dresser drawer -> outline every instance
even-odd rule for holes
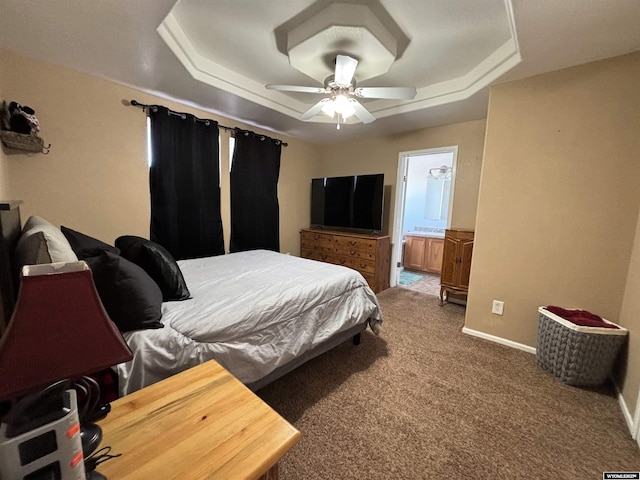
[[[332,263],[328,261],[329,256],[329,252],[323,252],[317,249],[301,248],[301,257],[325,262]]]
[[[365,260],[375,261],[376,255],[376,249],[370,249],[354,247],[347,247],[343,245],[333,246],[332,251],[337,255],[346,257],[359,258]]]
[[[364,272],[374,274],[376,270],[375,262],[370,261],[355,257],[343,257],[339,260],[345,262],[341,264],[354,269],[364,274]]]
[[[375,263],[368,260],[360,259],[356,257],[350,257],[339,255],[330,255],[325,261],[339,265],[351,268],[360,272],[364,272],[375,273]]]
[[[306,249],[318,251],[329,252],[335,252],[335,245],[328,238],[317,241],[309,238],[301,238],[301,249]]]
[[[334,242],[337,249],[343,250],[347,250],[351,249],[354,250],[375,251],[377,246],[377,241],[372,239],[360,238],[354,237],[338,236],[334,236]]]
[[[374,292],[377,293],[389,287],[390,249],[390,240],[388,236],[376,236],[327,231],[303,230],[300,233],[300,253],[301,257],[344,266],[360,272]]]
[[[375,263],[369,260],[346,256],[333,254],[332,253],[309,249],[301,249],[301,255],[302,257],[343,266],[362,272],[375,273]]]
[[[360,272],[363,276],[371,288],[375,291],[376,289],[376,278],[375,274],[371,273],[364,272]]]
[[[324,233],[313,232],[305,231],[300,231],[301,238],[301,242],[314,243],[327,243],[332,244],[334,235],[328,235]]]

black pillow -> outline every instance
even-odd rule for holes
[[[164,301],[185,300],[190,298],[190,294],[180,268],[171,253],[159,244],[141,237],[128,235],[117,238],[115,242],[116,247],[120,249],[123,257],[142,267],[161,289]]]
[[[68,241],[79,260],[84,260],[88,258],[100,255],[104,250],[118,255],[120,250],[99,240],[82,233],[73,230],[62,225],[60,229]]]
[[[92,272],[95,285],[101,300],[107,312],[122,333],[133,330],[162,328],[161,317],[162,294],[158,286],[146,273],[143,269],[131,262],[109,251],[103,251],[100,255],[85,259]]]

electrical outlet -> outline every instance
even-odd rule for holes
[[[499,315],[503,315],[504,303],[503,301],[493,300],[492,309],[492,313],[495,314]]]

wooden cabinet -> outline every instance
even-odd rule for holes
[[[444,238],[428,238],[427,254],[426,259],[425,267],[427,272],[437,273],[441,273],[444,249]]]
[[[445,234],[441,278],[440,305],[444,303],[443,295],[445,292],[448,298],[448,293],[467,295],[468,291],[474,236],[474,232],[470,231],[454,230],[446,230]]]
[[[390,264],[390,237],[323,230],[304,229],[300,231],[301,245],[301,257],[345,266],[356,270],[364,276],[372,290],[376,293],[389,288]]]
[[[403,265],[407,269],[423,271],[434,273],[440,273],[442,266],[444,239],[415,235],[406,235]]]

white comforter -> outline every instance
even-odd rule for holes
[[[135,355],[133,360],[117,366],[121,395],[127,394],[210,359],[215,359],[244,383],[253,383],[336,334],[369,319],[369,325],[377,334],[382,320],[376,296],[359,273],[348,268],[263,250],[257,250],[200,259],[178,261],[192,298],[186,301],[166,302],[162,305],[164,329],[129,331],[123,335]]]

